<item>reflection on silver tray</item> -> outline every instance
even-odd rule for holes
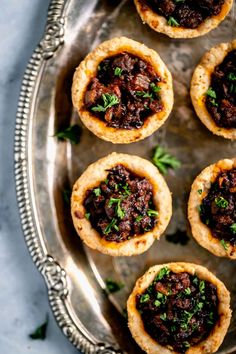
[[[236,144],[214,136],[206,130],[195,115],[189,98],[189,85],[192,72],[204,52],[217,43],[232,40],[235,35],[235,26],[234,9],[224,22],[215,30],[203,37],[190,40],[172,40],[151,30],[142,24],[131,1],[85,0],[53,0],[49,8],[47,25],[44,37],[35,51],[28,65],[23,81],[16,123],[15,146],[15,167],[17,194],[23,229],[28,247],[34,261],[46,280],[51,306],[59,325],[65,334],[74,345],[85,353],[142,353],[131,338],[123,314],[126,304],[126,299],[136,279],[151,265],[170,261],[187,261],[203,264],[224,281],[232,295],[232,307],[236,308],[236,287],[235,266],[232,261],[215,257],[198,245],[192,238],[186,246],[176,245],[167,242],[164,236],[147,252],[139,256],[127,258],[113,258],[99,254],[84,247],[75,232],[71,221],[69,207],[63,202],[62,191],[71,186],[86,167],[92,162],[112,151],[133,153],[149,159],[152,148],[158,143],[165,147],[182,161],[182,168],[166,178],[173,195],[174,205],[173,217],[166,234],[171,234],[180,229],[190,235],[186,214],[186,205],[191,184],[196,174],[209,164],[221,158],[234,156]],[[125,146],[116,146],[98,139],[84,127],[80,144],[76,146],[57,141],[53,136],[55,131],[79,120],[72,108],[70,96],[71,81],[74,69],[89,51],[105,39],[124,35],[142,42],[158,51],[174,76],[175,104],[172,114],[165,126],[149,138],[143,141]],[[219,353],[232,353],[236,348],[236,319],[234,315],[229,332]],[[117,294],[107,297],[102,290],[107,276],[122,282],[127,286]]]

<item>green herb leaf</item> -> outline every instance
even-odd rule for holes
[[[187,231],[182,231],[178,229],[177,230],[174,234],[172,234],[166,235],[166,239],[167,241],[175,244],[179,244],[183,246],[187,245],[190,239],[186,232]]]
[[[212,98],[216,99],[217,97],[216,93],[210,86],[209,88],[206,92],[206,95]]]
[[[191,293],[191,289],[189,287],[184,290],[185,295],[190,295]]]
[[[148,294],[145,294],[141,295],[140,299],[140,303],[144,303],[149,301],[150,297]]]
[[[104,232],[105,235],[110,233],[112,231],[112,227],[113,228],[117,229],[115,227],[116,221],[117,220],[113,218],[112,220],[105,229]]]
[[[139,216],[135,218],[135,222],[140,222],[143,218],[143,216],[139,215]]]
[[[195,277],[193,280],[193,284],[198,285],[199,281],[198,277]]]
[[[157,292],[156,296],[158,300],[159,300],[164,304],[165,304],[167,300],[167,296],[159,292]]]
[[[155,282],[159,281],[160,280],[161,280],[170,273],[170,271],[167,267],[163,267],[156,276],[155,278]]]
[[[233,73],[229,73],[228,78],[230,81],[236,81],[236,75]]]
[[[181,328],[185,331],[187,331],[188,327],[188,324],[186,323],[181,323]]]
[[[131,193],[131,191],[128,184],[126,182],[126,185],[122,186],[122,187],[127,195],[130,195]]]
[[[198,192],[199,195],[203,194],[202,193],[202,189],[199,189]]]
[[[104,94],[102,95],[103,103],[103,107],[102,105],[98,105],[94,107],[92,107],[92,111],[97,112],[104,112],[109,108],[119,103],[119,99],[116,95],[112,94]]]
[[[186,341],[182,343],[184,344],[185,348],[190,348],[190,343]]]
[[[147,210],[147,215],[150,217],[154,216],[158,216],[159,215],[158,211],[150,209]]]
[[[46,337],[46,333],[49,320],[48,314],[47,313],[45,322],[38,327],[37,327],[35,331],[29,335],[30,338],[36,340],[41,339],[39,340],[44,340]]]
[[[150,87],[152,91],[156,94],[157,94],[161,91],[161,87],[157,85],[154,83],[150,83]]]
[[[148,92],[142,91],[136,91],[135,93],[136,95],[144,98],[148,98],[153,99],[153,94]]]
[[[168,320],[167,319],[167,315],[168,314],[164,313],[160,315],[160,319],[164,321]]]
[[[122,199],[118,198],[110,198],[109,202],[109,206],[114,205],[112,204],[117,204],[116,207],[116,212],[117,216],[121,219],[124,218],[125,214],[125,213],[121,207],[121,205]]]
[[[124,288],[124,284],[123,283],[119,283],[115,281],[110,278],[108,278],[105,280],[106,288],[107,292],[109,293],[113,293],[117,292],[123,288]]]
[[[120,78],[121,75],[123,70],[121,68],[117,67],[116,67],[114,71],[115,76],[119,76]]]
[[[65,189],[63,192],[63,198],[64,202],[68,205],[70,205],[70,202],[72,191],[71,189]]]
[[[169,26],[176,27],[180,26],[180,25],[176,19],[174,17],[170,16],[167,22]]]
[[[93,189],[93,192],[95,195],[97,197],[101,195],[101,191],[100,187],[96,187],[98,188]]]
[[[162,304],[161,303],[159,300],[155,300],[154,303],[155,306],[158,307]]]
[[[235,223],[231,225],[230,228],[231,232],[234,234],[236,234],[236,223]]]
[[[162,174],[166,174],[169,168],[176,169],[180,167],[181,165],[180,161],[176,159],[176,158],[165,151],[162,147],[158,146],[154,149],[154,153],[152,159],[152,160],[155,165],[159,170]]]
[[[216,203],[217,207],[222,208],[224,209],[228,207],[228,203],[229,204],[227,200],[222,197],[219,197],[215,198],[215,205]]]
[[[57,132],[55,135],[58,139],[63,141],[68,140],[72,142],[74,144],[78,144],[80,141],[81,134],[82,130],[81,130],[80,126],[75,124],[63,130]]]
[[[205,289],[205,281],[203,280],[201,280],[199,284],[199,289],[200,293],[204,293]]]
[[[86,215],[85,216],[88,221],[89,219],[91,214],[88,212],[84,214]]]
[[[225,240],[222,239],[220,242],[223,247],[225,250],[226,252],[228,249],[228,245],[225,241]]]

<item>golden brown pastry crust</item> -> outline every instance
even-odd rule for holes
[[[226,251],[220,242],[220,240],[212,236],[211,229],[201,221],[198,208],[202,201],[207,195],[212,183],[223,170],[229,170],[236,167],[236,158],[233,159],[226,159],[218,161],[216,164],[213,164],[204,169],[196,178],[192,185],[188,205],[188,216],[192,230],[192,234],[199,244],[217,256],[224,257],[228,257],[232,259],[236,259],[236,247],[231,245],[228,243],[228,248]],[[201,194],[198,193],[198,190],[202,190]]]
[[[77,68],[74,74],[72,89],[72,102],[85,126],[101,139],[120,144],[125,144],[141,140],[149,136],[157,130],[167,119],[172,109],[173,103],[173,98],[172,77],[166,66],[157,53],[153,50],[140,43],[125,37],[121,37],[119,38],[114,38],[101,44],[84,59]],[[91,79],[95,77],[97,73],[97,68],[100,62],[106,58],[123,52],[124,51],[137,56],[151,64],[156,72],[165,81],[158,84],[161,88],[160,95],[161,101],[163,105],[163,110],[155,114],[150,115],[145,121],[143,126],[139,129],[134,129],[130,130],[124,129],[118,129],[111,127],[107,127],[105,122],[98,118],[85,108],[84,103],[84,96]]]
[[[140,157],[124,154],[113,153],[105,157],[90,165],[75,183],[73,189],[71,200],[71,210],[73,222],[76,230],[80,237],[88,246],[101,252],[113,256],[129,256],[142,253],[151,246],[155,239],[159,239],[166,228],[169,222],[172,212],[172,204],[171,195],[167,185],[164,179],[155,166],[150,162]],[[91,225],[85,216],[86,211],[83,205],[86,191],[99,185],[102,181],[106,179],[108,173],[107,170],[112,168],[118,164],[122,164],[131,171],[140,176],[147,178],[153,187],[153,201],[155,206],[158,211],[158,223],[151,231],[139,236],[133,237],[129,240],[120,243],[105,241]]]
[[[229,43],[222,43],[212,48],[207,52],[205,54],[196,68],[193,74],[190,92],[193,105],[195,109],[196,113],[204,125],[212,132],[217,135],[222,136],[229,139],[236,139],[236,129],[234,128],[228,129],[217,126],[214,120],[211,116],[206,107],[205,102],[205,95],[207,91],[211,84],[211,75],[214,71],[215,67],[221,63],[229,52],[236,48],[236,40]]]
[[[219,314],[219,319],[208,338],[201,342],[197,345],[189,348],[186,352],[186,354],[208,354],[216,352],[223,341],[230,323],[231,316],[230,303],[230,294],[223,283],[204,267],[195,264],[180,262],[171,263],[153,266],[140,278],[137,281],[127,303],[128,317],[128,325],[133,337],[142,349],[149,354],[154,354],[158,353],[165,354],[177,354],[177,353],[159,344],[148,335],[144,328],[141,317],[136,307],[136,295],[143,293],[154,279],[156,274],[164,267],[168,267],[172,271],[176,273],[187,272],[193,275],[196,273],[199,278],[210,282],[216,286],[219,302],[218,312]]]
[[[143,4],[143,0],[134,0],[137,10],[143,22],[148,24],[151,28],[158,32],[164,33],[170,37],[175,38],[192,38],[201,36],[207,33],[216,27],[222,22],[229,12],[233,4],[233,0],[225,0],[225,2],[220,13],[216,16],[210,17],[203,22],[198,28],[194,29],[187,29],[183,27],[173,27],[168,25],[165,17],[161,16],[156,13],[148,6]]]

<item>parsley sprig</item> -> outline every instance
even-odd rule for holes
[[[79,125],[75,124],[63,130],[57,132],[54,136],[58,138],[59,140],[63,141],[68,140],[72,142],[73,144],[77,144],[80,142],[81,134],[81,128]]]
[[[30,338],[36,340],[41,339],[39,340],[44,340],[46,337],[46,333],[49,320],[49,317],[47,313],[45,322],[36,328],[35,331],[30,334],[29,335]]]
[[[181,166],[181,162],[175,157],[165,151],[162,147],[158,146],[154,149],[154,153],[152,159],[152,160],[155,165],[159,170],[162,174],[167,174],[167,172],[169,168],[176,169],[180,167]]]
[[[210,97],[210,100],[211,104],[217,107],[218,105],[217,101],[216,103],[217,96],[215,90],[212,89],[214,88],[209,87],[207,91],[206,92],[206,96]]]
[[[123,70],[121,68],[117,67],[114,69],[114,75],[120,77],[122,73]]]
[[[122,198],[110,198],[109,203],[108,205],[111,206],[114,204],[116,204],[116,211],[115,209],[117,216],[121,219],[123,219],[125,215],[125,213],[121,207]]]
[[[236,223],[233,223],[230,227],[231,232],[234,234],[236,234]]]
[[[216,199],[215,197],[215,203],[217,206],[218,207],[223,209],[227,208],[229,203],[225,198],[221,197],[217,197]]]
[[[102,105],[99,105],[92,107],[92,111],[97,112],[106,112],[107,109],[117,104],[119,104],[119,99],[116,95],[112,94],[109,94],[105,93],[107,94],[102,94],[103,103],[103,107]]]
[[[106,291],[109,293],[114,293],[120,291],[123,287],[124,289],[124,284],[119,282],[117,282],[110,278],[107,278],[105,281],[106,287]]]
[[[170,16],[167,22],[169,26],[175,27],[179,27],[181,25],[179,23],[174,17]]]

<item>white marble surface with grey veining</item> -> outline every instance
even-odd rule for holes
[[[68,341],[61,332],[54,319],[48,303],[46,288],[43,280],[33,263],[25,245],[20,224],[15,193],[13,151],[15,116],[22,77],[28,60],[33,50],[41,38],[45,24],[49,0],[1,0],[0,19],[0,273],[0,354],[36,354],[40,353],[49,354],[70,354],[78,352]],[[40,324],[45,320],[46,313],[49,313],[49,322],[46,340],[31,340],[28,335]]]

